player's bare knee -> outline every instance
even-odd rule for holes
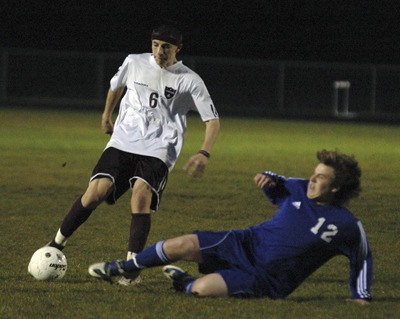
[[[186,243],[185,242],[182,237],[178,237],[172,239],[166,240],[163,247],[164,251],[168,252],[172,254],[183,251],[188,244]]]
[[[148,184],[140,180],[136,181],[132,190],[131,204],[131,208],[133,213],[137,212],[144,213],[150,213],[150,209],[152,197],[152,191]]]
[[[144,181],[139,179],[134,182],[132,189],[133,192],[139,194],[147,194],[150,192],[151,194],[151,187]]]
[[[83,206],[86,208],[90,209],[94,209],[102,202],[104,197],[99,195],[98,193],[85,193],[82,197],[81,201]]]
[[[112,192],[113,188],[113,183],[111,179],[107,178],[100,178],[91,181],[86,191],[83,195],[81,200],[82,204],[85,208],[94,209]]]
[[[203,280],[199,279],[198,279],[194,281],[191,290],[191,294],[196,297],[210,297],[214,296],[212,294],[209,286],[208,283]]]
[[[216,273],[212,273],[198,279],[193,282],[191,290],[192,294],[199,297],[228,297],[228,288],[224,280],[221,275]]]
[[[82,197],[81,201],[83,206],[86,208],[93,209],[97,207],[110,193],[112,191],[112,187],[106,188],[108,187],[100,188],[91,188],[89,187]]]
[[[164,251],[168,258],[172,260],[176,260],[183,259],[188,260],[199,261],[196,258],[199,253],[198,245],[193,241],[191,235],[186,235],[166,240],[163,247]]]

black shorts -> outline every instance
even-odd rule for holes
[[[105,149],[92,173],[91,181],[97,178],[107,177],[113,180],[114,186],[114,192],[105,200],[109,204],[114,204],[130,187],[131,189],[137,179],[141,179],[149,185],[153,194],[150,208],[155,212],[158,208],[159,204],[168,179],[168,169],[165,163],[158,158],[129,153],[110,147]]]

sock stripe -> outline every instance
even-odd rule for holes
[[[132,257],[131,259],[126,262],[128,262],[132,261],[135,266],[137,269],[141,269],[145,267],[143,266],[138,264],[136,258],[136,256],[132,256]]]
[[[163,246],[165,241],[164,240],[162,241],[158,241],[160,242],[156,243],[156,251],[158,256],[161,260],[163,262],[166,264],[169,264],[170,262],[170,261],[166,256],[163,250]]]
[[[193,281],[188,284],[187,285],[185,288],[185,293],[188,295],[192,295],[192,292],[191,291],[194,281]]]

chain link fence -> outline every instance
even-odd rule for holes
[[[400,120],[400,66],[392,65],[371,65],[282,61],[182,56],[183,62],[199,74],[204,80],[221,115],[228,116],[268,117],[274,116],[308,118],[322,117],[327,118],[356,118],[378,120]],[[6,106],[52,107],[77,108],[97,108],[102,109],[109,86],[109,82],[128,53],[66,52],[2,48],[0,52],[0,105]]]

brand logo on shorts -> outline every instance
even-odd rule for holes
[[[174,98],[174,96],[176,92],[176,90],[170,87],[165,87],[164,94],[167,99],[171,99],[173,96]]]

